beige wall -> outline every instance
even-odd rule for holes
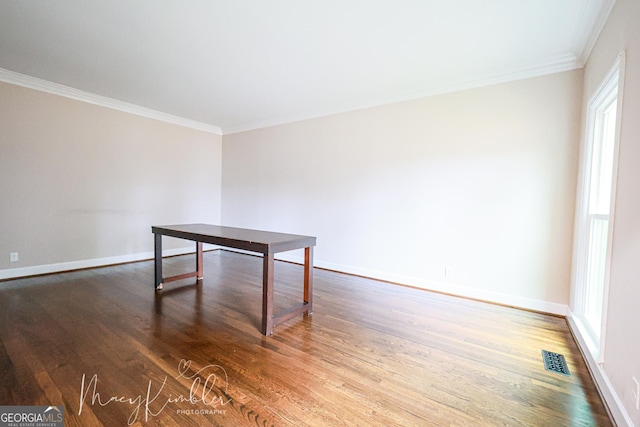
[[[610,286],[607,316],[604,360],[603,371],[613,389],[614,399],[618,399],[635,425],[640,426],[640,411],[636,410],[632,390],[632,375],[640,381],[640,288],[640,96],[640,2],[636,0],[618,0],[597,42],[585,68],[584,100],[583,106],[585,113],[588,103],[621,51],[626,52],[626,65],[623,98],[619,164],[616,199]]]
[[[571,253],[583,71],[579,70],[465,91],[224,136],[223,141],[223,171],[222,220],[227,225],[285,231],[318,236],[315,265],[495,301],[564,314],[569,300]]]
[[[0,83],[0,277],[7,277],[65,267],[88,265],[147,257],[154,248],[150,225],[198,221],[220,223],[221,136],[191,129],[5,83]],[[184,241],[167,241],[167,249],[185,246]],[[20,262],[9,263],[9,252],[19,252]]]

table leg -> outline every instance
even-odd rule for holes
[[[307,315],[312,314],[313,310],[312,298],[313,294],[313,247],[306,247],[305,250],[304,278],[304,302],[307,303]]]
[[[161,290],[163,286],[162,265],[162,234],[156,233],[154,235],[154,268],[155,272],[154,289],[157,290]]]
[[[200,282],[203,278],[203,243],[201,242],[197,242],[196,244],[197,248],[196,255],[197,256],[196,263],[196,280]]]
[[[272,334],[274,320],[273,317],[273,304],[274,282],[274,254],[264,254],[263,261],[263,296],[262,319],[262,333],[267,336]]]

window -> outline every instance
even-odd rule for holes
[[[619,125],[618,113],[621,102],[619,95],[622,82],[621,74],[624,64],[624,55],[621,54],[589,104],[582,162],[577,216],[576,257],[576,273],[574,277],[574,298],[575,320],[594,358],[601,364],[604,360],[604,345],[607,301],[615,202]]]

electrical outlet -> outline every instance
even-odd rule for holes
[[[445,266],[445,277],[449,278],[453,278],[455,275],[454,269],[453,268],[449,266]]]
[[[19,253],[17,252],[11,252],[10,255],[10,262],[18,262],[19,260]]]
[[[640,384],[636,378],[632,377],[633,383],[634,381],[633,392],[633,396],[635,400],[635,404],[636,410],[640,410]]]

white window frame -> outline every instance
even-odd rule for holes
[[[621,52],[610,70],[591,99],[588,105],[586,125],[583,137],[584,145],[580,166],[581,171],[578,186],[578,201],[576,215],[576,238],[574,243],[576,267],[573,279],[573,296],[574,318],[576,324],[592,355],[598,364],[604,364],[605,356],[606,330],[611,260],[614,234],[614,230],[620,135],[623,100],[623,92],[625,61],[625,53]],[[581,255],[587,252],[588,248],[587,236],[590,223],[584,220],[587,215],[591,177],[589,173],[598,115],[604,111],[604,106],[609,104],[615,90],[617,97],[617,106],[615,130],[613,161],[613,172],[611,184],[611,193],[605,266],[602,315],[599,336],[590,328],[584,316],[586,295],[585,286],[585,279],[587,267]]]

